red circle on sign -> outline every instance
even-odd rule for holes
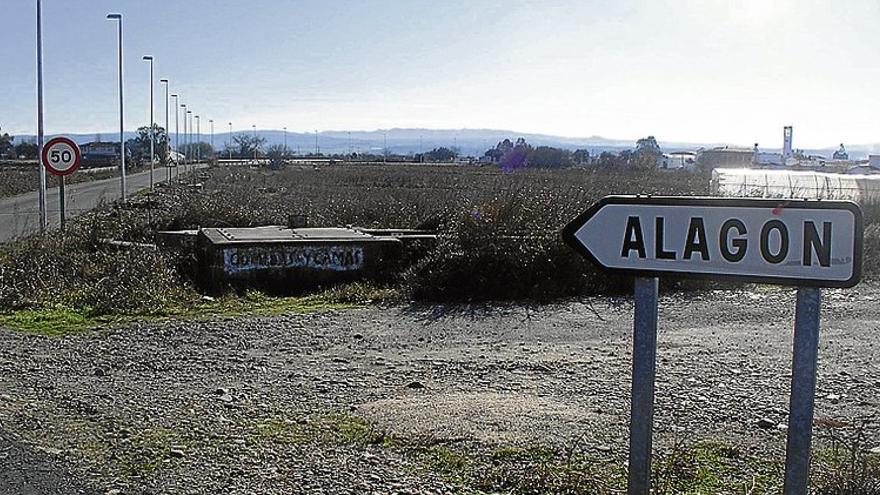
[[[43,145],[41,157],[42,163],[47,170],[53,175],[60,176],[66,176],[72,174],[80,167],[82,159],[81,152],[77,144],[69,138],[61,137],[57,137],[50,140]],[[70,152],[70,157],[66,158],[65,152]],[[54,154],[52,147],[56,148]],[[58,166],[67,164],[66,167]]]

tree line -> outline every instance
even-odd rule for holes
[[[493,148],[488,149],[483,155],[482,159],[496,164],[504,170],[514,170],[527,167],[536,168],[565,168],[577,166],[655,168],[664,155],[654,135],[637,140],[635,149],[614,153],[606,151],[594,157],[589,150],[581,149],[571,150],[546,146],[531,146],[522,136],[514,141],[507,139],[502,140]]]

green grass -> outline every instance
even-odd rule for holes
[[[274,316],[286,314],[299,314],[356,308],[358,304],[347,302],[338,302],[329,294],[301,297],[270,297],[257,292],[250,292],[243,296],[230,296],[217,299],[203,299],[162,307],[146,312],[95,315],[89,308],[74,309],[60,306],[26,309],[0,314],[0,327],[33,334],[54,337],[73,335],[112,325],[121,325],[137,321],[154,322],[174,319],[189,320],[200,320],[229,317],[253,316]]]
[[[294,421],[277,418],[272,418],[256,424],[256,437],[261,440],[287,444],[296,444],[308,442],[310,435],[303,426]]]
[[[50,336],[61,336],[79,333],[94,329],[107,321],[90,317],[84,312],[62,307],[49,307],[51,308],[22,310],[0,315],[0,327],[36,334]]]

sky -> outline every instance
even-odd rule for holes
[[[410,127],[439,129],[490,128],[573,137],[601,136],[627,140],[653,134],[664,141],[780,146],[783,125],[794,125],[795,147],[807,148],[880,142],[880,100],[876,96],[880,81],[876,30],[880,22],[880,2],[873,0],[594,0],[150,0],[43,0],[44,91],[46,132],[112,133],[118,126],[116,23],[104,18],[109,11],[124,15],[125,128],[130,131],[148,122],[149,68],[142,55],[155,56],[156,121],[164,125],[164,92],[157,79],[167,76],[172,91],[202,119],[204,133],[210,118],[224,131],[231,120],[234,129],[346,130]],[[0,128],[12,134],[36,133],[35,0],[2,0],[0,92]]]

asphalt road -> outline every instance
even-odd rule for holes
[[[0,243],[4,243],[16,238],[37,232],[39,228],[38,192],[34,191],[26,194],[0,199]],[[120,178],[106,179],[69,185],[65,187],[67,197],[66,208],[66,217],[70,219],[97,206],[102,201],[111,202],[119,198],[121,191]],[[47,195],[49,223],[50,228],[57,228],[60,224],[59,199],[58,188],[50,188]],[[128,193],[133,194],[150,186],[150,172],[146,171],[126,176]],[[165,177],[165,169],[157,168],[154,173],[156,183],[163,182]]]

